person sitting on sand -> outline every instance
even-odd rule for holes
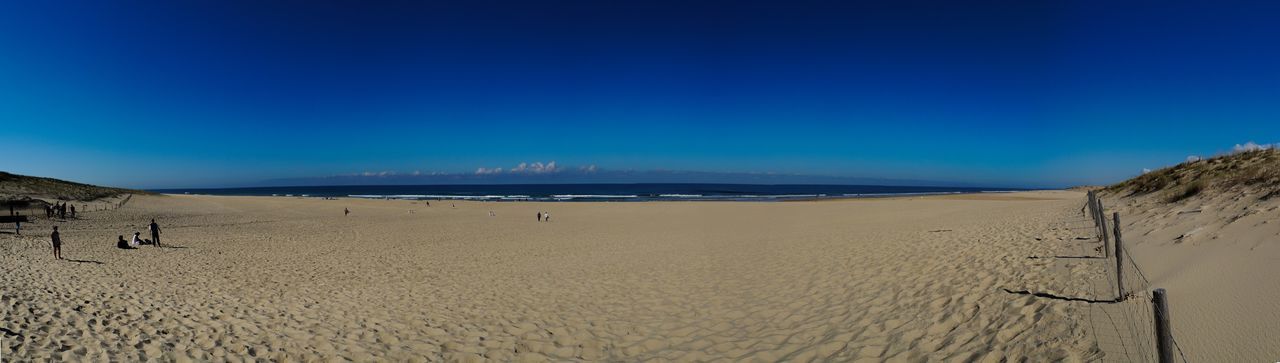
[[[144,245],[148,245],[152,243],[151,240],[147,240],[140,238],[140,232],[135,232],[132,239],[131,244],[131,245],[135,246]]]
[[[123,235],[119,235],[117,243],[117,247],[120,249],[135,249],[129,245],[129,242],[124,239]]]

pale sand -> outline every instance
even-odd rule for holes
[[[1090,260],[1027,258],[1077,253],[1097,245],[1075,237],[1093,236],[1080,212],[1083,192],[1034,192],[987,198],[913,198],[783,203],[676,202],[666,203],[532,203],[432,202],[306,199],[278,197],[139,196],[117,211],[84,213],[84,219],[61,224],[65,257],[91,262],[54,261],[47,245],[48,221],[28,225],[24,237],[0,233],[0,313],[0,351],[6,360],[185,360],[346,358],[356,360],[647,360],[944,361],[1092,361],[1108,355],[1083,317],[1090,304],[1007,293],[1004,288],[1087,298],[1111,298],[1092,289]],[[140,231],[152,216],[163,225],[165,242],[182,248],[115,249],[115,236]],[[534,221],[539,209],[553,213],[549,224]]]
[[[1167,289],[1175,338],[1190,361],[1213,362],[1280,362],[1280,198],[1260,202],[1245,189],[1193,197],[1181,203],[1164,203],[1162,193],[1139,197],[1107,194],[1103,196],[1108,208],[1121,214],[1125,240],[1134,258],[1153,287]]]

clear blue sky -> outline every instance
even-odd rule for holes
[[[236,186],[272,179],[387,171],[464,173],[537,161],[605,169],[757,172],[914,179],[998,185],[1051,186],[1112,182],[1195,155],[1213,155],[1241,142],[1280,142],[1280,2],[1230,3],[1026,1],[706,1],[404,1],[0,1],[0,170],[128,187]]]

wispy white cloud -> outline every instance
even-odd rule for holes
[[[534,174],[554,173],[559,171],[555,161],[551,161],[545,164],[540,162],[526,163],[521,163],[507,172],[511,173]]]
[[[1201,160],[1203,159],[1199,156],[1195,155],[1191,155],[1186,158],[1186,162],[1196,162]]]
[[[1258,144],[1252,141],[1249,141],[1244,144],[1237,144],[1232,148],[1232,153],[1238,153],[1271,149],[1276,147],[1278,144]]]
[[[1151,172],[1152,170],[1148,168],[1143,168],[1142,170],[1142,174],[1145,174]]]
[[[549,174],[565,172],[566,168],[554,161],[544,162],[523,162],[511,168],[495,167],[491,168],[481,167],[475,169],[472,175],[494,176],[508,174]],[[383,171],[367,171],[351,174],[346,174],[347,176],[370,177],[415,176],[449,176],[468,175],[464,173],[415,170],[411,172]],[[570,172],[575,170],[581,173],[595,173],[598,169],[596,165],[587,165],[575,168],[571,167],[567,168]]]

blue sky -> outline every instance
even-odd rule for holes
[[[522,163],[555,161],[564,171],[594,165],[601,170],[679,170],[732,173],[774,173],[921,180],[1007,186],[1051,187],[1113,182],[1196,155],[1221,153],[1242,142],[1280,142],[1280,49],[1273,45],[1280,36],[1280,2],[1249,2],[823,1],[718,1],[696,2],[504,1],[433,2],[213,1],[0,2],[0,131],[6,152],[0,170],[128,187],[250,186],[263,180],[381,172],[473,174],[479,168],[512,168]]]

